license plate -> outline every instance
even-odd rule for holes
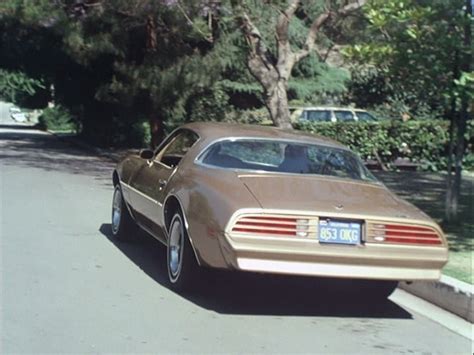
[[[334,220],[320,219],[319,224],[319,239],[320,243],[331,243],[340,244],[355,245],[360,244],[361,236],[361,224],[356,222],[351,222]]]

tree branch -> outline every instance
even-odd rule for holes
[[[351,13],[359,9],[366,4],[367,0],[355,0],[357,1],[348,4],[338,10],[337,13],[338,15],[343,16],[349,15]]]
[[[294,64],[294,60],[295,56],[291,49],[288,33],[289,31],[289,25],[291,20],[301,3],[301,0],[291,0],[289,5],[285,11],[280,11],[281,13],[278,19],[276,26],[276,37],[278,53],[278,61],[277,65],[279,76],[287,81],[290,75],[291,75],[291,71]]]
[[[313,22],[308,33],[307,38],[303,47],[296,55],[296,62],[297,62],[309,55],[313,51],[315,46],[315,42],[321,28],[332,16],[341,17],[346,16],[352,13],[362,7],[368,0],[357,0],[353,2],[346,5],[334,12],[327,10],[316,18]]]
[[[297,62],[309,55],[311,51],[313,51],[315,44],[316,39],[319,33],[320,28],[323,26],[330,17],[331,13],[330,11],[326,11],[317,17],[313,22],[308,33],[308,35],[304,45],[302,49],[296,53],[296,62]]]
[[[281,12],[276,27],[276,34],[278,43],[284,44],[288,44],[288,34],[289,24],[294,14],[298,8],[300,4],[300,0],[292,0],[290,4],[286,10]]]
[[[212,43],[213,43],[213,40],[212,35],[210,36],[207,35],[196,26],[192,20],[187,14],[180,1],[177,1],[176,4],[178,8],[188,22],[196,31],[200,33],[207,42]]]
[[[241,23],[241,28],[244,35],[250,48],[250,51],[248,61],[248,65],[251,72],[264,87],[270,87],[272,78],[274,78],[276,73],[276,69],[269,59],[269,54],[258,29],[253,23],[247,13],[243,11],[240,17]]]

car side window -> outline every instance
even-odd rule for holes
[[[337,110],[339,111],[334,111],[337,121],[356,121],[352,112],[347,110]]]
[[[158,152],[154,159],[170,167],[176,167],[180,161],[191,147],[194,145],[199,138],[197,134],[189,130],[184,130],[177,133],[163,149]]]
[[[373,116],[370,114],[366,112],[358,112],[356,113],[359,120],[359,121],[364,122],[374,122],[378,120]]]
[[[331,115],[330,111],[326,110],[312,110],[310,111],[306,111],[307,116],[306,117],[307,120],[317,122],[327,122],[331,121]]]

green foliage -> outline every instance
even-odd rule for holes
[[[188,113],[186,120],[191,122],[196,121],[223,121],[227,112],[230,110],[229,97],[220,85],[216,85],[213,87],[204,89],[195,93],[188,101],[188,106],[186,110]]]
[[[436,171],[446,168],[446,153],[449,142],[449,122],[440,120],[429,120],[419,121],[411,120],[407,122],[390,121],[371,123],[317,123],[301,122],[297,124],[297,129],[317,134],[334,139],[354,150],[364,159],[375,159],[377,154],[387,166],[391,167],[397,158],[406,158],[415,163],[420,164],[420,169]],[[474,125],[471,121],[467,135],[470,143],[465,149],[472,152],[472,144],[474,140]],[[464,161],[466,169],[473,168],[472,157],[468,156]]]
[[[461,61],[467,48],[463,45],[463,26],[471,20],[463,11],[464,0],[445,1],[441,0],[430,1],[404,0],[372,0],[364,8],[368,23],[364,40],[345,49],[345,55],[356,64],[353,71],[357,80],[358,74],[373,67],[383,82],[378,82],[377,89],[374,93],[378,105],[383,101],[394,101],[403,104],[407,113],[412,116],[421,116],[419,106],[423,107],[421,111],[449,112],[452,108],[452,97]],[[355,101],[361,101],[358,93]]]
[[[40,80],[28,77],[27,75],[22,72],[16,71],[9,71],[0,69],[0,97],[5,100],[13,103],[18,104],[20,99],[26,96],[32,96],[36,94],[39,89],[45,89],[44,83]]]
[[[313,104],[331,104],[340,101],[342,96],[347,90],[347,85],[350,78],[350,74],[346,69],[333,67],[321,61],[313,54],[297,64],[293,71],[293,75],[289,81],[289,96],[296,100]]]
[[[261,108],[256,110],[233,110],[226,113],[225,121],[228,122],[244,124],[272,125],[274,124],[269,118],[269,114],[267,108]]]
[[[71,114],[69,110],[62,106],[58,105],[50,108],[46,108],[38,119],[38,125],[41,129],[55,131],[77,131],[78,125]]]

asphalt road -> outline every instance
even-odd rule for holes
[[[48,134],[26,129],[13,129],[0,124],[0,239],[1,353],[240,353],[429,353],[472,354],[471,341],[444,326],[430,316],[419,314],[401,301],[397,290],[388,302],[377,304],[357,304],[345,295],[335,300],[313,279],[276,278],[249,274],[220,274],[190,295],[179,295],[166,288],[164,265],[164,248],[150,237],[141,234],[133,244],[115,243],[110,233],[111,178],[113,163],[92,156],[85,151],[79,150]]]

